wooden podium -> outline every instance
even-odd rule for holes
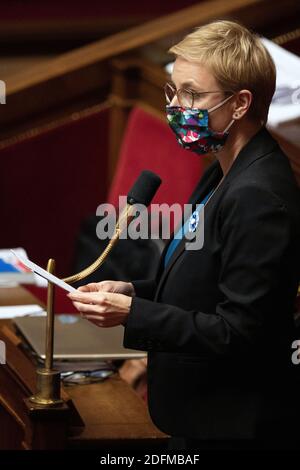
[[[4,341],[6,346],[6,365],[0,365],[0,449],[70,449],[141,450],[161,450],[166,449],[168,436],[158,430],[152,422],[145,403],[126,382],[121,379],[118,373],[108,378],[104,382],[86,385],[73,385],[66,389],[62,386],[61,394],[65,403],[61,406],[45,408],[34,405],[27,398],[36,392],[36,366],[27,354],[21,347],[21,340],[15,335],[13,323],[7,320],[0,320],[0,340]],[[21,286],[14,288],[0,288],[0,305],[35,304],[40,302]]]

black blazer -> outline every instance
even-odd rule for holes
[[[300,274],[300,204],[299,191],[287,157],[266,129],[262,128],[239,153],[222,183],[205,207],[204,245],[202,249],[191,251],[185,250],[185,239],[177,246],[166,269],[163,268],[164,250],[155,280],[133,281],[136,292],[125,326],[124,347],[148,351],[148,399],[150,415],[158,428],[170,435],[206,439],[256,438],[265,433],[287,431],[284,425],[291,417],[295,423],[295,409],[299,394],[294,387],[295,369],[300,376],[300,369],[291,363],[292,341],[296,339],[293,320],[294,306]],[[207,170],[192,194],[190,202],[197,203],[220,181],[223,172],[217,159]]]

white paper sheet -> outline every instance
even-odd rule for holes
[[[36,285],[40,287],[47,287],[47,281],[43,278],[39,276],[32,272],[23,274],[22,272],[10,273],[0,272],[0,287],[14,287],[20,284],[32,284]],[[0,249],[0,258],[6,262],[6,263],[14,265],[16,260],[16,255],[26,259],[29,258],[24,248],[20,247],[15,248],[7,249]],[[13,251],[15,254],[12,253],[12,249]]]
[[[14,255],[26,266],[34,272],[43,278],[53,283],[59,287],[69,292],[76,292],[76,289],[72,287],[52,274],[47,271],[34,263],[28,259],[23,258],[18,254],[11,250]]]
[[[29,304],[27,305],[5,306],[0,306],[0,319],[9,319],[26,316],[28,315],[33,316],[45,316],[46,314],[45,310],[40,306],[36,304]]]

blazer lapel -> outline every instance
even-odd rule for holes
[[[222,175],[222,171],[218,161],[216,160],[206,169],[199,182],[190,197],[187,203],[193,203],[194,200],[198,201],[197,197],[199,192],[203,194],[203,198],[206,192],[206,188],[211,186],[211,182],[216,172],[220,172]],[[161,255],[156,277],[159,278],[162,273],[164,269],[164,258],[167,250],[173,238],[173,234],[179,229],[178,225],[173,232],[172,236],[170,238],[166,243],[163,250]],[[201,197],[201,194],[198,195]]]
[[[220,185],[220,189],[212,199],[208,206],[213,206],[221,196],[225,189],[235,177],[254,161],[272,151],[278,145],[266,128],[262,127],[250,140],[240,152],[234,161],[224,180],[224,183]],[[193,211],[197,203],[200,203],[204,198],[218,183],[221,179],[223,174],[221,167],[217,159],[210,166],[197,185],[188,202],[193,205]],[[156,300],[164,281],[172,267],[178,258],[185,250],[185,243],[189,241],[184,236],[170,258],[165,269],[164,266],[164,258],[168,247],[172,239],[169,240],[163,251],[157,277],[159,280],[155,297]]]
[[[226,186],[244,170],[251,164],[256,160],[272,152],[274,149],[279,147],[278,143],[274,139],[265,127],[262,127],[248,142],[241,150],[234,161],[227,174],[224,180]]]
[[[219,163],[216,159],[216,161],[212,163],[208,169],[208,174],[204,175],[203,176],[191,196],[188,202],[190,204],[192,204],[192,210],[196,209],[196,204],[199,204],[204,198],[218,183],[222,177],[222,171]],[[159,283],[157,288],[156,297],[164,280],[168,274],[173,265],[179,256],[184,252],[185,248],[185,243],[191,240],[186,240],[188,238],[183,237],[171,256],[165,269],[164,266],[164,258],[167,250],[172,238],[168,242],[165,247],[161,256],[161,261],[158,273]],[[181,221],[184,223],[186,220]]]

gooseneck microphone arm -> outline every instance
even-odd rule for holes
[[[120,237],[120,235],[124,228],[128,226],[135,216],[134,212],[134,204],[141,204],[148,206],[151,202],[157,190],[161,183],[161,179],[154,173],[147,170],[143,170],[127,195],[127,203],[117,222],[113,235],[107,246],[98,258],[88,267],[78,273],[63,279],[63,281],[70,284],[82,280],[97,270],[101,266]]]

